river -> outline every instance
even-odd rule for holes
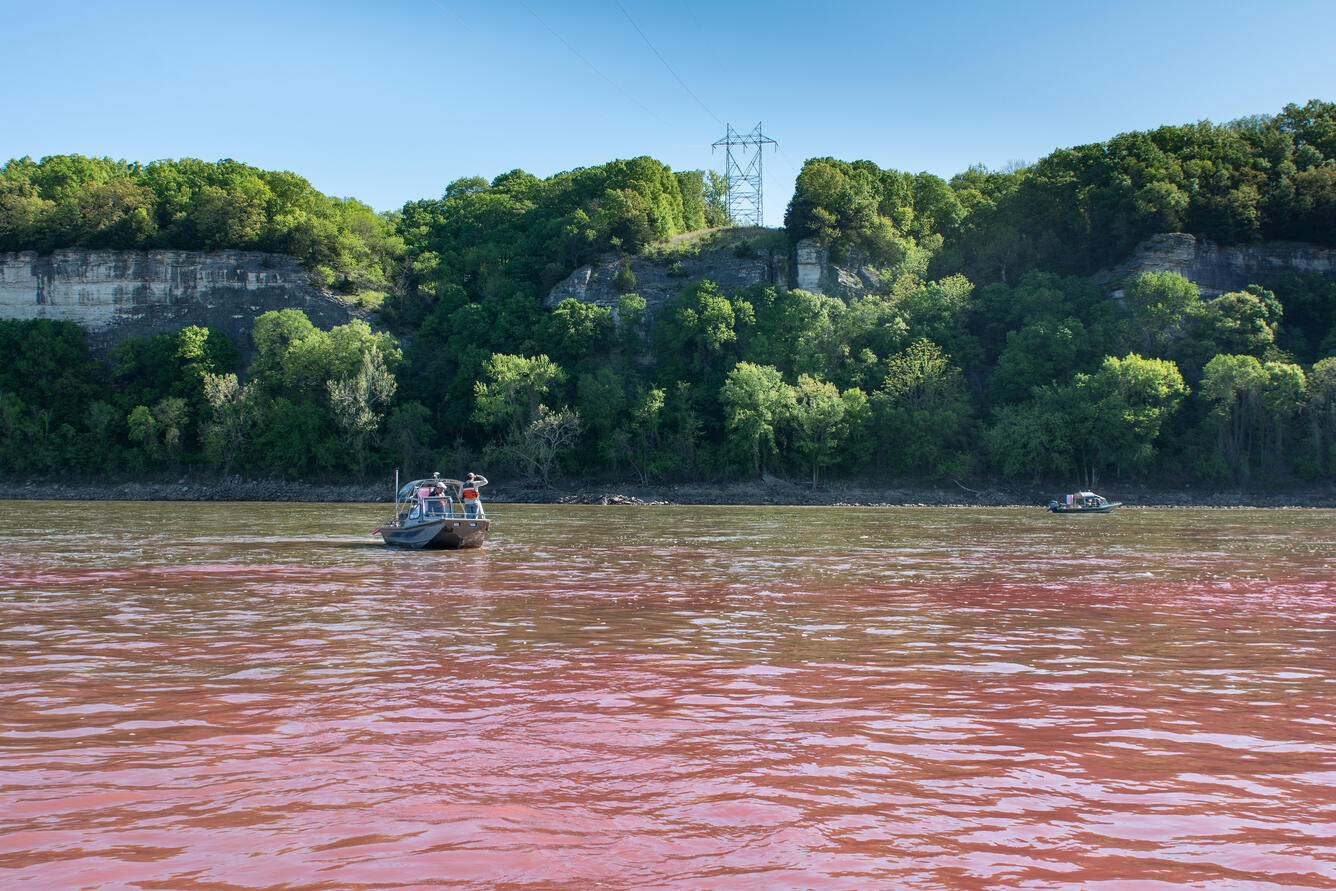
[[[0,887],[45,889],[606,888],[719,889],[1170,889],[1336,888],[1336,512],[1312,510],[1123,510],[1109,516],[1063,517],[1022,509],[489,506],[494,528],[482,551],[425,553],[388,550],[369,535],[387,511],[378,505],[6,502],[0,505]]]

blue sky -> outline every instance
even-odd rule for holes
[[[778,225],[803,159],[824,155],[948,177],[978,162],[994,168],[1130,130],[1278,112],[1286,103],[1336,99],[1336,15],[1330,2],[1049,2],[828,3],[613,0],[401,0],[200,4],[181,2],[23,4],[1,0],[0,17],[9,36],[0,67],[9,98],[0,125],[0,158],[75,153],[139,160],[229,157],[265,168],[293,170],[328,194],[356,197],[383,211],[439,194],[454,179],[521,168],[539,176],[646,153],[678,169],[723,168],[723,154],[710,149],[729,123],[746,131],[759,122],[780,147],[764,157],[766,222]]]

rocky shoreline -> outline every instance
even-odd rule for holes
[[[558,480],[551,488],[503,482],[488,486],[485,500],[495,503],[614,505],[709,505],[1041,507],[1059,495],[1060,487],[1038,488],[1009,482],[965,483],[954,481],[906,484],[841,482],[820,485],[817,489],[771,476],[758,481],[708,482],[648,487],[613,481]],[[189,476],[175,480],[35,479],[0,479],[0,500],[141,501],[258,501],[375,503],[391,499],[391,481],[359,484],[316,481],[222,479]],[[1175,488],[1112,483],[1101,486],[1099,492],[1130,507],[1291,508],[1336,508],[1336,485],[1329,483],[1307,485],[1238,487],[1195,484]]]

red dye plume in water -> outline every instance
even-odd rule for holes
[[[496,507],[496,535],[481,552],[408,553],[369,543],[358,533],[379,509],[352,505],[26,505],[0,519],[0,716],[0,874],[11,888],[639,887],[674,888],[1334,888],[1336,613],[1331,609],[1336,517],[1326,512],[1130,511],[1073,525],[1032,511]]]

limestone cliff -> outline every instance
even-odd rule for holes
[[[856,259],[839,265],[832,263],[827,251],[812,240],[800,241],[791,252],[781,230],[749,229],[727,229],[626,259],[637,282],[632,290],[645,300],[649,318],[654,319],[663,305],[688,284],[702,280],[714,281],[725,294],[754,284],[768,284],[786,288],[798,288],[848,299],[876,290],[881,284],[878,271]],[[616,307],[621,294],[613,283],[623,260],[611,255],[594,264],[581,267],[551,290],[542,304],[549,309],[570,298],[594,305]]]
[[[647,316],[655,319],[661,307],[684,287],[700,280],[712,280],[726,293],[759,283],[788,285],[787,250],[738,248],[746,243],[737,230],[725,230],[691,241],[680,240],[664,249],[625,258],[636,280],[632,291],[645,299]],[[615,255],[607,255],[597,262],[578,269],[552,289],[542,303],[549,309],[569,298],[600,306],[616,307],[622,294],[613,283],[623,260]]]
[[[1250,284],[1266,284],[1283,273],[1313,273],[1336,278],[1336,250],[1310,244],[1290,242],[1271,242],[1259,244],[1221,245],[1183,233],[1158,234],[1138,245],[1129,259],[1113,269],[1100,272],[1091,278],[1115,297],[1121,297],[1123,282],[1145,272],[1175,272],[1196,283],[1204,296],[1209,297],[1241,289]]]
[[[634,290],[645,299],[652,319],[667,300],[688,284],[705,278],[716,282],[725,293],[753,284],[763,283],[827,294],[846,300],[882,289],[882,272],[855,255],[835,264],[826,250],[813,240],[799,241],[791,250],[774,247],[758,251],[737,249],[759,233],[775,235],[780,230],[725,230],[682,255],[668,251],[629,258],[630,267],[637,281]],[[1311,244],[1284,242],[1222,246],[1184,233],[1158,234],[1139,245],[1124,263],[1091,276],[1097,285],[1118,299],[1127,280],[1146,271],[1173,271],[1195,282],[1206,297],[1269,282],[1284,273],[1314,273],[1336,278],[1336,250]],[[610,256],[599,263],[581,268],[553,289],[543,303],[550,309],[566,297],[605,306],[616,306],[620,295],[612,283],[621,261]]]
[[[86,331],[93,351],[101,352],[125,338],[196,325],[218,328],[228,333],[243,352],[250,350],[250,329],[255,317],[272,309],[299,308],[320,328],[346,323],[355,315],[348,305],[316,287],[294,257],[243,251],[196,252],[171,250],[139,251],[91,250],[58,250],[47,256],[29,252],[0,254],[0,317],[12,319],[44,318],[74,321]]]

